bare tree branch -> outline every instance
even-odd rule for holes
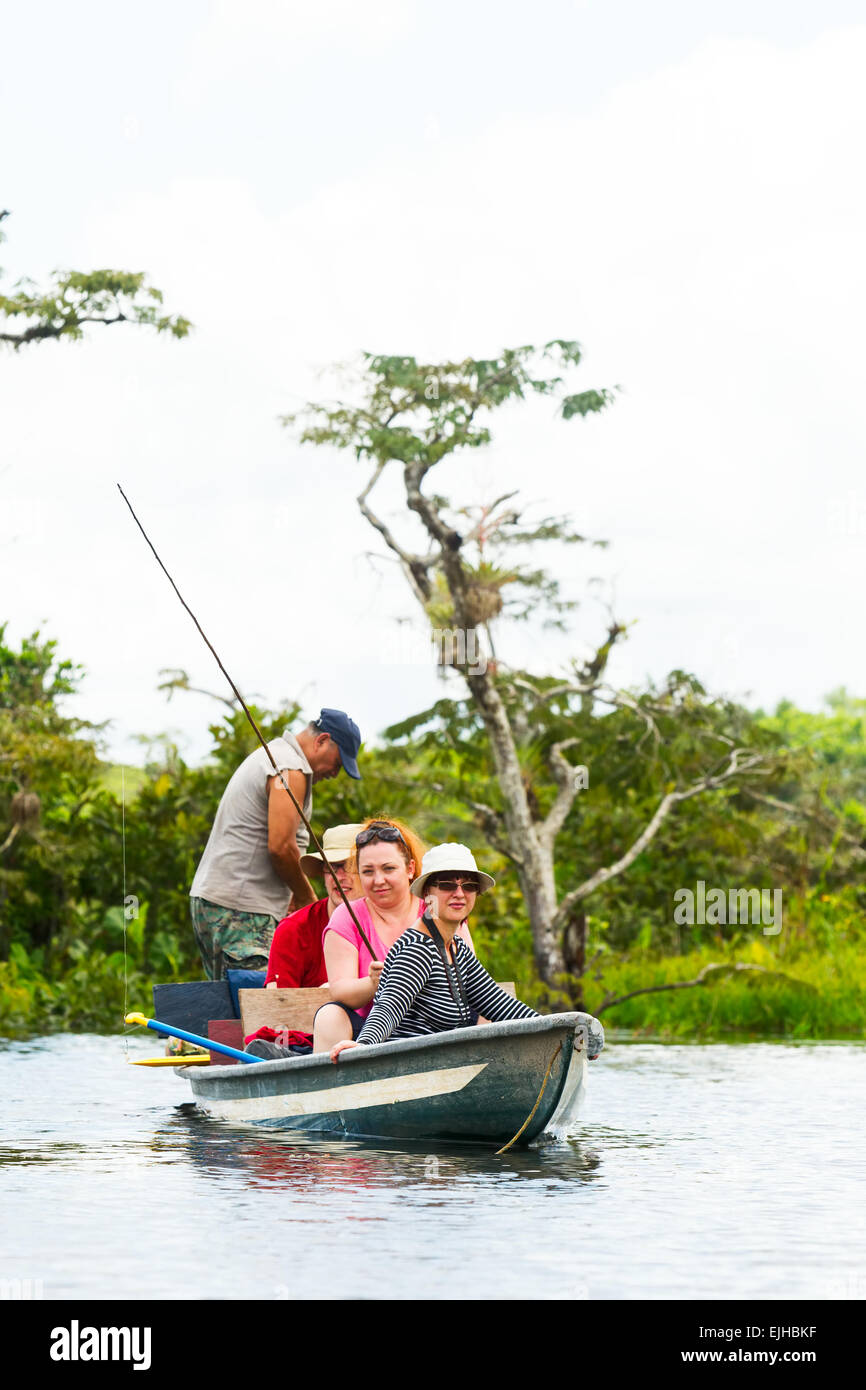
[[[463,538],[464,544],[477,541],[488,531],[492,532],[505,524],[517,521],[519,515],[515,512],[508,512],[499,517],[494,517],[493,514],[498,506],[518,495],[518,489],[499,496],[488,506],[484,507],[478,522]]]
[[[51,338],[56,338],[68,333],[71,322],[67,320],[60,324],[42,324],[34,325],[19,333],[0,332],[0,341],[11,343],[16,348],[29,342]],[[76,316],[73,321],[75,326],[88,323],[98,323],[110,325],[120,322],[130,322],[129,316],[119,313],[114,317],[91,316]]]
[[[694,979],[638,988],[623,995],[614,997],[607,995],[601,1004],[594,1011],[597,1017],[606,1010],[639,995],[670,990],[689,988],[708,984],[711,972],[722,972],[731,974],[741,972],[755,972],[783,979],[805,989],[811,988],[806,982],[783,972],[750,963],[730,963],[721,962],[706,964]]]
[[[438,557],[435,553],[425,557],[412,554],[401,547],[388,527],[372,510],[367,499],[378,481],[389,460],[379,460],[371,478],[357,499],[361,512],[368,521],[382,536],[388,546],[399,559],[414,594],[422,606],[429,601],[432,591],[429,575],[429,569],[437,563]]]
[[[21,825],[15,822],[4,842],[0,846],[0,854],[4,853],[11,848],[21,829]]]
[[[493,848],[517,866],[521,865],[523,861],[519,856],[515,854],[501,835],[502,823],[502,817],[494,808],[474,800],[470,800],[466,803],[476,814],[486,838]]]
[[[638,752],[648,736],[652,737],[656,750],[661,746],[662,737],[652,713],[668,712],[661,707],[639,702],[627,692],[614,689],[606,684],[599,683],[577,684],[570,682],[561,684],[541,692],[523,677],[511,679],[511,684],[526,691],[540,704],[545,704],[553,699],[564,695],[573,694],[581,697],[581,713],[590,714],[593,701],[615,708],[628,710],[646,723],[646,732],[637,744]]]
[[[627,628],[611,618],[606,639],[597,649],[592,658],[581,667],[578,672],[581,684],[595,685],[606,669],[612,651],[618,639],[626,633]],[[583,698],[584,713],[591,713],[591,698],[587,693]]]
[[[511,677],[510,682],[514,687],[525,690],[539,704],[544,704],[559,696],[572,693],[581,695],[593,691],[598,687],[577,685],[572,682],[565,682],[542,692],[524,677]]]
[[[601,694],[595,695],[601,702],[617,708],[629,710],[643,720],[646,726],[646,731],[636,745],[636,751],[640,751],[648,736],[652,737],[656,751],[660,746],[662,741],[660,732],[656,723],[652,716],[651,708],[636,700],[626,692],[618,691],[607,697]]]
[[[614,864],[600,869],[582,884],[565,895],[558,906],[554,925],[561,929],[575,904],[589,895],[604,883],[624,872],[643,851],[652,840],[667,817],[676,805],[705,791],[717,789],[732,778],[756,768],[761,763],[761,755],[742,749],[734,749],[727,767],[718,775],[708,774],[686,790],[669,792],[663,797],[650,821],[632,845]]]
[[[577,737],[573,737],[557,742],[551,747],[548,757],[552,773],[559,787],[559,791],[550,810],[538,828],[539,840],[548,852],[552,852],[554,843],[572,807],[577,794],[577,787],[574,768],[563,755],[564,749],[577,745],[580,741]]]
[[[453,555],[460,549],[463,537],[443,520],[439,511],[430,499],[421,492],[421,484],[426,474],[433,465],[428,462],[416,461],[405,465],[404,476],[408,506],[420,517],[431,538],[439,544],[442,553],[438,558],[444,564],[448,555]]]
[[[200,693],[225,705],[234,712],[239,706],[239,701],[233,696],[229,697],[207,689],[191,686],[187,672],[179,668],[162,668],[159,674],[168,678],[160,683],[156,689],[166,692],[166,697],[169,702],[176,690],[181,690],[193,693]]]
[[[808,809],[795,806],[768,795],[760,793],[749,787],[743,787],[742,792],[754,801],[765,804],[790,816],[801,819],[811,820],[826,830],[833,831],[849,846],[855,858],[866,858],[866,852],[862,841],[828,819],[820,817]]]
[[[759,793],[755,790],[743,787],[743,792],[752,799],[772,807],[787,814],[799,817],[809,817],[809,812],[766,794]]]

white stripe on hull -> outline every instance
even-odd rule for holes
[[[210,1100],[200,1095],[196,1103],[210,1114],[223,1119],[254,1121],[296,1116],[339,1113],[451,1094],[464,1089],[488,1064],[483,1063],[403,1075],[312,1091],[253,1098]]]

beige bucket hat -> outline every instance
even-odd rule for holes
[[[322,837],[322,846],[327,860],[331,863],[340,863],[349,859],[354,853],[356,836],[363,827],[363,823],[340,825],[326,829]],[[324,867],[321,854],[315,852],[302,855],[300,862],[301,868],[305,875],[324,876]]]
[[[470,849],[462,844],[451,842],[432,847],[423,857],[420,875],[410,884],[410,893],[419,898],[423,897],[426,883],[431,876],[452,871],[459,874],[473,874],[479,881],[481,893],[494,886],[495,881],[490,875],[478,870],[473,854]]]

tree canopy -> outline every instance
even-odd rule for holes
[[[102,760],[102,732],[67,711],[83,674],[53,640],[34,632],[15,645],[0,626],[0,1035],[67,1027],[116,1028],[122,1016],[125,983],[132,1003],[147,1004],[151,979],[197,978],[200,966],[189,923],[188,890],[225,784],[243,757],[259,745],[241,711],[223,705],[211,726],[211,753],[200,766],[190,766],[170,739],[153,740],[143,768],[110,767]],[[829,768],[813,745],[780,754],[775,772],[760,782],[760,801],[736,783],[688,800],[659,826],[651,853],[638,856],[627,872],[599,882],[585,902],[588,928],[577,985],[586,1008],[612,1008],[616,1022],[679,1020],[693,1034],[736,1024],[745,1028],[862,1033],[861,1005],[864,838],[847,846],[837,840],[838,823],[813,816],[813,778],[819,781],[829,805],[843,804],[851,772],[866,761],[866,741],[856,713],[833,729]],[[532,971],[533,933],[520,881],[498,822],[479,830],[476,805],[482,795],[495,807],[498,787],[492,748],[480,713],[468,696],[445,699],[385,732],[381,745],[364,749],[362,783],[339,777],[316,787],[316,829],[381,813],[406,819],[429,842],[468,839],[498,886],[480,899],[471,926],[482,959],[498,978],[517,980],[520,995],[544,1008],[551,991]],[[636,759],[630,711],[616,707],[581,724],[590,780],[560,832],[555,870],[560,896],[608,862],[644,827],[669,779],[668,756],[686,773],[703,765],[701,703],[692,724],[670,715],[678,746],[669,750],[664,716],[659,756],[648,742]],[[670,907],[677,887],[698,880],[784,886],[785,929],[778,939],[731,931],[723,941],[712,924],[676,928]],[[532,738],[519,745],[522,769],[541,816],[555,803],[558,787],[546,771],[544,743],[557,738],[562,711],[553,703]],[[773,717],[720,707],[718,722],[766,751],[784,746],[779,732],[761,726],[778,718],[826,729],[839,714],[809,715],[787,704]],[[703,980],[711,1002],[687,1004],[682,991],[644,996],[640,991],[694,976],[711,965]],[[297,722],[298,705],[253,710],[268,739]],[[134,897],[135,911],[125,912],[124,889]]]
[[[162,292],[150,284],[145,273],[110,269],[99,269],[88,272],[69,270],[56,271],[48,288],[41,289],[27,277],[17,280],[10,294],[0,294],[0,322],[4,321],[0,339],[17,351],[24,346],[49,339],[82,339],[86,325],[128,323],[151,327],[158,333],[167,333],[176,338],[185,338],[193,326],[183,315],[164,313]],[[5,239],[2,224],[10,213],[0,211],[0,241]]]
[[[439,661],[462,675],[491,760],[488,777],[477,778],[466,798],[477,827],[509,860],[516,872],[531,922],[536,969],[551,987],[583,973],[586,932],[585,900],[612,879],[627,872],[648,852],[666,819],[697,796],[724,796],[730,784],[766,772],[771,743],[731,706],[712,700],[690,674],[674,670],[660,690],[618,691],[606,680],[610,655],[628,629],[613,613],[591,656],[558,673],[533,674],[510,667],[493,629],[509,616],[562,625],[567,607],[555,574],[526,559],[539,542],[587,543],[568,515],[529,521],[529,504],[510,488],[473,513],[463,499],[441,495],[433,472],[448,457],[491,444],[493,412],[536,394],[554,399],[564,422],[598,413],[615,400],[616,388],[581,385],[582,349],[574,339],[554,339],[543,345],[504,349],[493,358],[422,364],[412,357],[363,354],[351,402],[314,403],[284,419],[306,444],[352,450],[369,471],[357,504],[400,564],[406,581],[439,641]],[[605,761],[591,763],[593,786],[607,782],[610,767],[633,793],[652,769],[653,800],[641,803],[643,819],[631,814],[613,818],[621,835],[601,863],[565,856],[561,848],[596,792],[581,798],[578,767],[599,748]],[[400,471],[404,488],[404,525],[420,522],[425,548],[411,543],[373,509],[372,494],[387,468]]]

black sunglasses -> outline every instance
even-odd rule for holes
[[[459,886],[463,888],[464,892],[477,893],[481,890],[479,880],[471,877],[467,878],[446,876],[433,876],[428,882],[430,886],[445,892],[452,892]]]
[[[396,827],[386,823],[373,823],[358,834],[355,841],[356,847],[361,848],[379,839],[385,842],[394,842],[399,841],[405,844],[402,834]]]

